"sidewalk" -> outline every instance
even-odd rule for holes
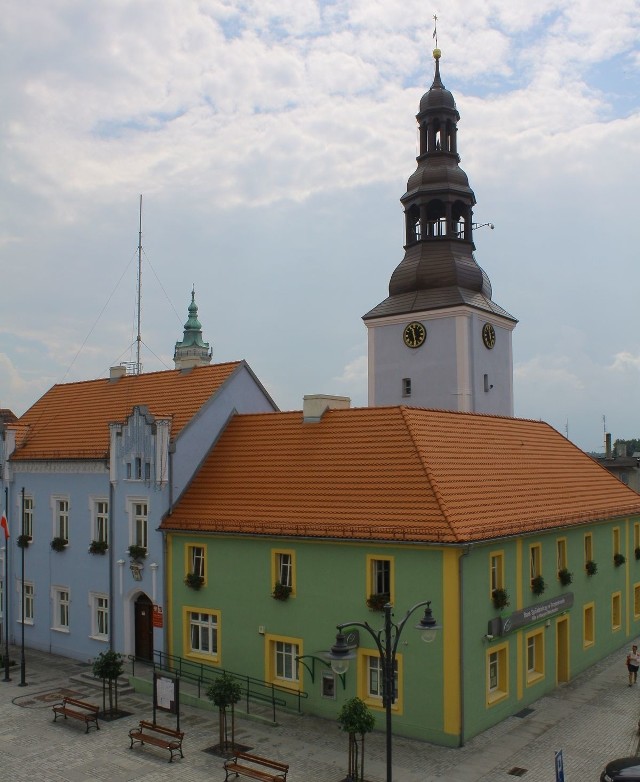
[[[81,723],[53,723],[51,707],[66,692],[101,705],[101,692],[69,678],[91,670],[89,665],[64,658],[26,650],[26,687],[19,687],[20,669],[11,668],[12,682],[0,682],[0,777],[11,782],[114,782],[176,780],[183,782],[208,782],[225,779],[221,757],[203,751],[217,743],[217,714],[186,705],[181,708],[181,729],[185,731],[184,758],[168,764],[168,752],[149,747],[129,749],[128,730],[140,720],[152,718],[151,697],[136,693],[119,698],[119,707],[132,715],[112,722],[101,722],[101,729],[85,734]],[[529,782],[554,782],[554,751],[563,749],[565,782],[596,782],[607,760],[637,753],[640,710],[640,686],[629,688],[622,650],[609,656],[573,682],[534,703],[530,714],[509,719],[471,740],[463,749],[449,749],[402,738],[394,738],[394,782],[513,782],[517,777]],[[252,748],[253,752],[290,763],[289,782],[339,782],[345,778],[347,739],[334,722],[303,715],[279,714],[277,727],[242,718],[236,719],[236,741]],[[371,782],[385,782],[385,736],[376,732],[366,737],[365,776]],[[12,649],[12,658],[19,661],[19,650]]]

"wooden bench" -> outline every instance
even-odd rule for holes
[[[63,715],[66,720],[69,717],[79,720],[84,721],[86,725],[86,733],[88,733],[90,727],[93,726],[99,730],[98,717],[99,707],[79,700],[71,697],[64,697],[62,703],[56,704],[52,707],[54,714],[54,722],[57,721],[57,716]]]
[[[226,773],[225,782],[227,782],[231,774],[261,780],[264,782],[285,782],[289,767],[289,765],[280,762],[267,759],[263,757],[251,754],[238,752],[232,759],[225,761],[224,766]],[[263,769],[270,769],[270,771],[262,770]],[[248,763],[253,765],[246,765]]]
[[[184,732],[179,731],[154,723],[142,720],[139,724],[139,727],[129,730],[129,736],[131,741],[130,748],[133,748],[134,743],[138,741],[141,745],[150,744],[166,749],[170,752],[170,762],[172,762],[174,754],[179,752],[181,758],[184,757],[182,750],[182,743],[184,736]]]

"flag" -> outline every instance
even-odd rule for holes
[[[3,512],[1,519],[0,520],[0,526],[4,532],[5,540],[7,540],[10,536],[9,532],[8,521],[6,516]]]

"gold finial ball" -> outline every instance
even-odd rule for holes
[[[433,56],[435,60],[439,60],[441,57],[441,50],[438,48],[434,48],[433,52]]]

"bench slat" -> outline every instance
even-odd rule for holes
[[[66,719],[69,717],[84,721],[86,725],[86,732],[87,734],[92,724],[99,730],[98,716],[99,708],[93,704],[86,703],[77,699],[64,696],[62,704],[55,704],[52,708],[54,715],[54,721],[57,721],[57,715],[63,715]],[[85,711],[79,711],[76,709],[82,709]],[[70,708],[70,706],[75,707],[77,708]]]
[[[232,759],[225,761],[224,766],[226,774],[225,782],[229,779],[229,775],[233,774],[255,779],[262,780],[265,782],[286,782],[289,765],[284,763],[248,753],[242,753],[238,752]],[[254,767],[243,765],[241,761],[252,763],[256,766],[261,766],[266,769],[271,769],[279,773],[270,773]]]

